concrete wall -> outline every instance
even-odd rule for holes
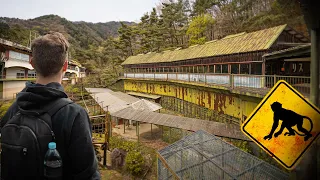
[[[13,79],[17,78],[17,73],[21,73],[20,72],[25,74],[25,69],[16,67],[11,67],[13,68],[7,68],[6,71],[6,79],[15,78]]]
[[[220,113],[226,114],[240,119],[245,120],[250,114],[262,99],[260,98],[237,94],[231,93],[228,90],[218,89],[210,87],[201,87],[196,85],[192,85],[179,83],[169,82],[148,81],[138,80],[140,81],[126,79],[128,80],[124,80],[124,91],[132,91],[153,94],[169,96],[175,97],[207,108],[212,109]]]
[[[20,81],[14,80],[16,81],[3,81],[3,99],[12,99],[16,96],[14,95],[19,92],[24,88],[27,81]]]

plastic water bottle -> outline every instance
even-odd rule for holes
[[[46,153],[44,160],[44,178],[47,180],[58,180],[62,179],[62,170],[63,172],[62,165],[62,159],[56,149],[56,143],[54,142],[50,142],[48,145],[48,150]]]

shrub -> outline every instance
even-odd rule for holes
[[[112,149],[117,148],[125,150],[127,152],[131,151],[135,149],[137,149],[138,145],[138,143],[136,142],[131,141],[127,141],[122,138],[115,136],[114,136],[110,138],[110,148]]]
[[[133,175],[137,175],[141,173],[143,171],[144,163],[144,159],[141,153],[137,151],[130,151],[127,155],[125,159],[126,166],[125,164],[125,166],[128,172],[129,172]]]
[[[13,101],[1,101],[0,104],[0,119],[2,119],[2,118],[8,110],[9,108],[13,103]]]

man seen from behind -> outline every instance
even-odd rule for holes
[[[64,90],[61,84],[63,76],[67,69],[68,63],[67,57],[69,45],[62,33],[51,32],[34,40],[31,47],[32,55],[30,62],[37,74],[37,78],[35,83],[27,82],[25,88],[18,94],[16,100],[0,122],[1,142],[2,151],[1,154],[1,179],[48,179],[43,174],[48,173],[44,165],[45,155],[49,148],[48,144],[53,141],[56,145],[55,148],[59,153],[62,160],[62,174],[60,179],[74,180],[100,179],[95,152],[92,144],[91,129],[91,124],[88,115],[84,109],[70,100]],[[50,172],[53,177],[61,172],[54,173]]]

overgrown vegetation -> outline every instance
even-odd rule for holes
[[[70,53],[72,59],[76,60],[85,66],[90,74],[86,81],[90,86],[101,87],[105,87],[113,83],[117,78],[122,70],[121,64],[128,56],[151,52],[160,52],[166,50],[175,49],[179,47],[184,48],[190,45],[199,44],[212,40],[221,38],[227,35],[246,31],[248,32],[270,27],[281,24],[287,24],[307,35],[307,30],[303,18],[298,1],[284,0],[160,0],[159,4],[150,11],[141,16],[139,24],[127,22],[90,23],[84,22],[71,22],[65,19],[55,15],[48,15],[28,20],[22,20],[15,18],[0,18],[0,38],[4,38],[27,46],[29,42],[30,29],[33,38],[35,33],[41,35],[46,33],[51,30],[63,33],[69,40],[72,45]]]
[[[145,161],[141,153],[142,152],[136,151],[129,151],[127,155],[126,156],[125,160],[126,164],[126,169],[133,175],[138,175],[142,173],[143,172],[143,168],[145,165]]]
[[[15,101],[11,100],[7,100],[9,101],[2,100],[0,103],[0,121],[4,116],[6,112],[7,112],[9,108],[13,103]]]
[[[146,176],[147,173],[154,174],[156,173],[156,153],[154,149],[146,147],[140,143],[133,141],[126,140],[122,137],[118,136],[114,136],[110,138],[110,142],[109,146],[111,151],[115,148],[121,149],[127,152],[127,154],[125,160],[125,166],[123,170],[124,175],[125,174],[129,173],[135,177],[141,177],[139,178]],[[152,174],[150,177],[151,178]]]

